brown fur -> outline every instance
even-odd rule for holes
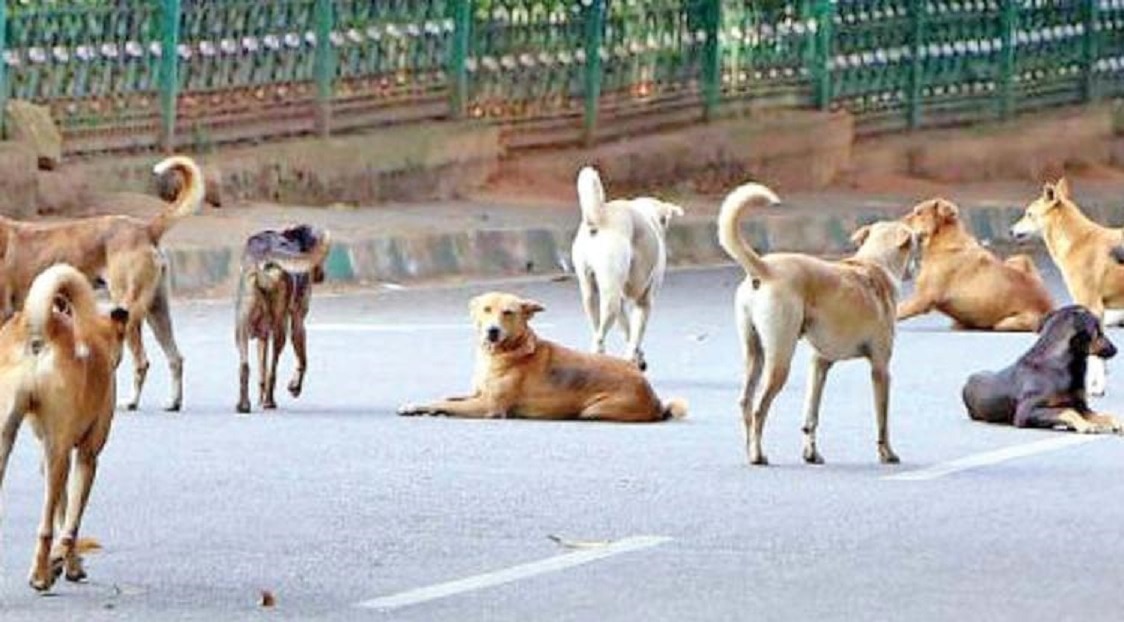
[[[541,304],[501,292],[491,292],[474,298],[470,304],[470,313],[480,337],[472,394],[464,397],[455,397],[424,405],[405,405],[398,412],[402,415],[441,414],[458,417],[479,418],[575,419],[626,422],[652,422],[685,416],[687,406],[679,399],[662,404],[638,368],[629,362],[604,355],[579,352],[539,338],[527,322],[543,308]]]
[[[157,172],[177,171],[189,180],[179,195],[165,210],[148,221],[120,215],[102,216],[41,223],[23,222],[0,217],[0,252],[3,258],[0,273],[0,305],[6,317],[21,306],[33,279],[50,265],[61,262],[71,265],[92,280],[105,279],[112,301],[130,312],[128,343],[135,366],[133,395],[125,406],[131,410],[137,407],[149,365],[141,336],[140,322],[146,319],[167,357],[173,380],[169,410],[179,410],[182,404],[182,358],[175,343],[171,320],[166,262],[158,247],[162,237],[178,220],[197,211],[203,196],[203,181],[194,162],[184,156],[175,156],[158,163]]]
[[[305,319],[309,309],[312,283],[323,280],[323,264],[330,248],[329,232],[306,228],[316,237],[314,245],[295,254],[286,254],[275,248],[256,252],[248,246],[244,257],[236,304],[236,342],[239,352],[239,400],[236,406],[237,413],[250,412],[249,385],[250,372],[248,358],[249,340],[258,340],[259,380],[259,402],[263,409],[277,408],[274,394],[278,361],[290,331],[297,365],[287,389],[294,398],[301,394],[307,364]],[[259,232],[255,237],[283,236],[286,232]],[[272,356],[268,352],[272,343]]]
[[[952,318],[960,328],[1008,331],[1035,331],[1044,317],[1055,305],[1031,259],[1025,255],[1015,255],[1003,262],[982,246],[965,228],[956,205],[944,199],[938,198],[919,203],[901,220],[921,237],[921,264],[912,296],[898,305],[896,319],[901,320],[936,310]]]
[[[86,276],[68,265],[57,265],[44,272],[31,286],[25,310],[0,327],[0,414],[3,418],[0,436],[0,484],[22,420],[28,418],[43,447],[46,492],[29,584],[37,590],[48,590],[64,567],[67,579],[77,581],[86,577],[81,563],[78,531],[95,475],[97,459],[108,437],[115,406],[115,370],[119,362],[127,323],[127,311],[117,308],[109,317],[98,314],[93,292]],[[74,482],[67,493],[73,452],[77,457],[73,472]],[[54,538],[56,528],[62,532],[57,542]]]
[[[1037,234],[1043,238],[1051,257],[1060,270],[1067,288],[1074,303],[1085,306],[1103,322],[1105,309],[1124,309],[1124,269],[1112,255],[1124,240],[1124,231],[1102,226],[1088,219],[1071,199],[1068,183],[1062,179],[1054,184],[1045,183],[1041,196],[1027,207],[1023,216],[1012,227],[1012,233],[1020,237]]]

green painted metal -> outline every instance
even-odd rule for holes
[[[178,71],[177,52],[179,37],[180,0],[162,0],[160,20],[161,28],[161,53],[159,73],[160,92],[161,129],[159,142],[161,149],[167,152],[173,151],[175,146],[175,128],[177,111],[178,82],[177,77]]]
[[[849,110],[862,123],[892,129],[977,120],[1124,94],[1124,0],[270,0],[0,0],[0,107],[7,96],[48,104],[66,136],[68,150],[206,146],[212,143],[367,127],[388,123],[464,116],[514,129],[553,127],[567,140],[599,138],[602,119],[655,115],[710,118],[740,106],[794,106]]]

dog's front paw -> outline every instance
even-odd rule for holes
[[[824,464],[824,459],[815,447],[806,447],[803,452],[803,459],[807,464],[820,465]]]
[[[236,412],[241,414],[245,414],[250,412],[251,406],[248,400],[239,401],[236,407]]]
[[[40,567],[39,565],[33,566],[29,576],[29,585],[37,591],[44,592],[50,589],[53,585],[57,577],[62,573],[63,567],[63,560],[59,557]]]
[[[420,405],[412,404],[404,404],[398,408],[397,413],[400,416],[416,416],[429,414],[429,410]]]
[[[879,453],[879,457],[882,464],[900,464],[900,459],[894,451],[887,445],[880,445],[878,449]]]
[[[299,397],[302,391],[302,383],[295,381],[289,383],[287,388],[292,397],[296,398]]]

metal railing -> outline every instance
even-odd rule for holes
[[[658,125],[714,118],[743,108],[802,107],[851,110],[867,132],[1002,118],[1024,111],[1115,96],[1124,90],[1124,0],[269,0],[0,0],[0,99],[21,98],[49,105],[65,136],[68,152],[187,148],[296,135],[338,133],[382,125],[452,118],[473,118],[500,124],[512,145],[593,141]]]

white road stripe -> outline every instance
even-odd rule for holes
[[[886,476],[882,479],[901,481],[928,481],[971,469],[984,467],[1015,459],[1052,451],[1100,440],[1105,437],[1097,435],[1066,434],[1042,440],[973,455],[920,469]]]
[[[515,566],[501,570],[406,591],[357,603],[356,607],[385,610],[393,610],[469,592],[492,587],[540,575],[567,569],[621,554],[654,547],[668,542],[671,538],[659,536],[637,536],[622,539],[598,548],[577,551]]]
[[[332,332],[421,332],[430,331],[454,331],[473,332],[473,326],[469,323],[463,322],[461,323],[389,323],[385,324],[363,323],[318,323],[305,325],[308,331]],[[536,323],[535,328],[550,328],[554,326],[550,323]]]

